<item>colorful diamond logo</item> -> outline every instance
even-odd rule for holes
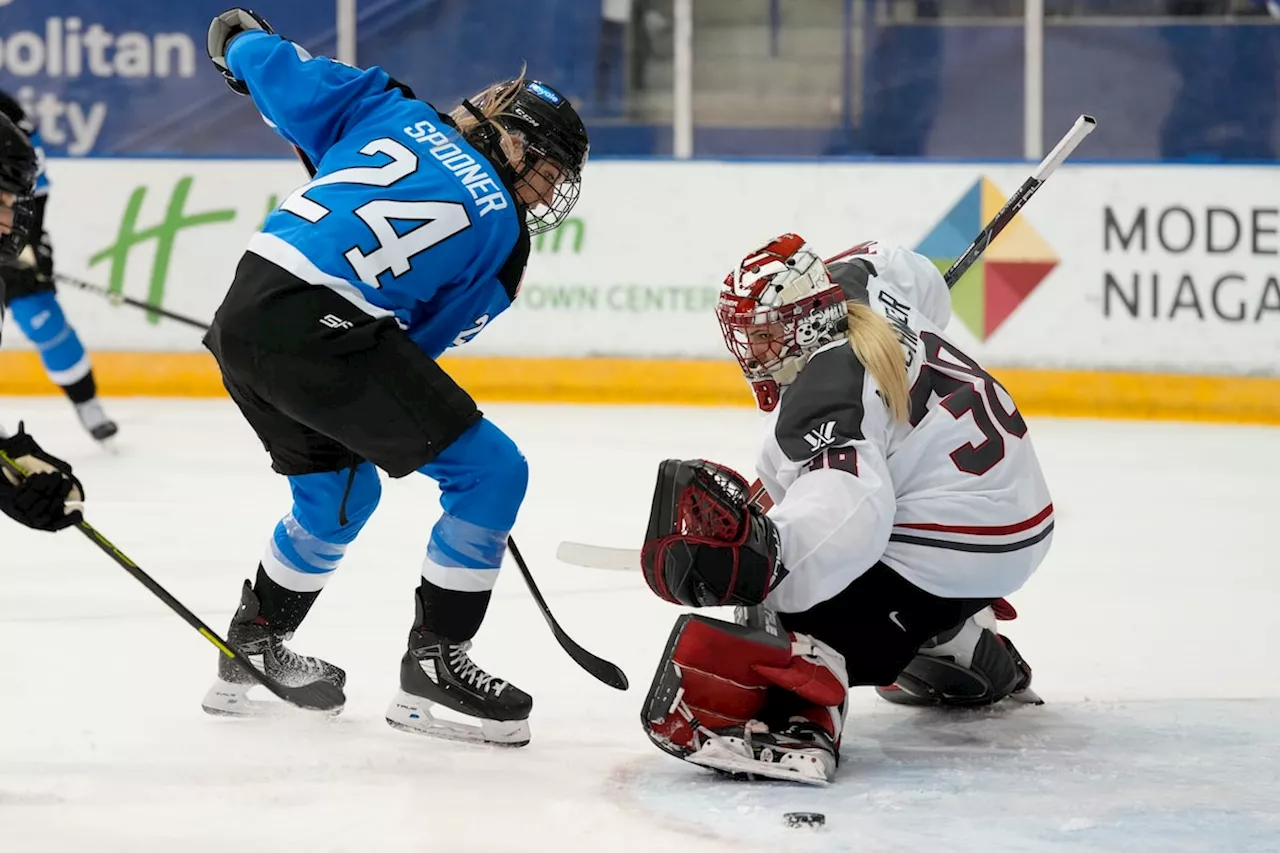
[[[1019,212],[952,289],[953,311],[980,341],[990,337],[1056,266],[1059,260],[1053,250]],[[914,250],[929,258],[943,274],[963,253],[973,239],[1007,201],[1006,197],[983,175],[949,210]]]

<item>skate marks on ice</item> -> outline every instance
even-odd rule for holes
[[[629,764],[614,776],[620,798],[669,825],[683,824],[696,834],[734,840],[753,850],[826,851],[989,853],[994,850],[1046,853],[1114,853],[1121,850],[1157,853],[1275,853],[1280,850],[1280,739],[1274,734],[1280,699],[1091,702],[957,712],[887,708],[852,711],[842,749],[840,776],[826,789],[770,782],[738,783],[657,754]],[[782,814],[795,811],[822,812],[828,818],[823,829],[787,828]]]

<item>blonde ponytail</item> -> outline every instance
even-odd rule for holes
[[[523,158],[523,151],[520,145],[503,125],[495,119],[506,114],[508,109],[515,101],[526,78],[526,71],[524,67],[515,81],[495,83],[468,99],[480,112],[488,123],[498,132],[502,149],[513,167],[517,167]],[[460,105],[448,113],[462,136],[469,141],[475,140],[475,131],[482,123],[465,107]]]
[[[846,303],[849,321],[847,337],[856,356],[876,382],[888,407],[893,421],[906,422],[910,420],[910,397],[908,388],[905,357],[896,332],[887,321],[866,305],[850,301]]]

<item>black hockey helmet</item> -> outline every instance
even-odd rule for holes
[[[549,203],[536,205],[528,211],[527,219],[531,234],[537,234],[554,228],[565,220],[579,197],[582,171],[588,157],[589,141],[584,124],[569,100],[549,85],[536,80],[526,79],[519,82],[519,90],[507,108],[496,117],[496,121],[524,144],[525,161],[515,180],[520,181],[541,165],[552,164],[558,169],[553,197]],[[511,81],[500,89],[509,93],[507,86],[517,82]]]
[[[37,155],[25,132],[6,116],[0,113],[0,192],[18,196],[17,202],[13,206],[13,220],[8,233],[0,237],[0,260],[16,257],[26,245],[33,222],[31,213],[25,202],[33,193],[39,168]]]
[[[37,155],[25,132],[6,116],[0,113],[0,192],[12,193],[22,198],[29,197],[33,193],[39,167]]]

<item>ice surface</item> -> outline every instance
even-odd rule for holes
[[[729,851],[1224,851],[1280,851],[1280,672],[1274,654],[1280,583],[1275,537],[1280,431],[1262,428],[1030,420],[1058,510],[1055,546],[1041,571],[1012,599],[1022,616],[1005,627],[1033,666],[1045,705],[946,715],[886,705],[863,689],[852,697],[841,778],[827,789],[729,783],[657,752],[640,732],[637,713],[676,610],[650,595],[636,575],[569,567],[553,560],[560,539],[635,547],[643,531],[655,468],[662,458],[702,456],[751,470],[757,417],[749,410],[496,406],[483,408],[520,443],[532,466],[530,494],[514,534],[562,624],[581,644],[627,670],[633,689],[616,693],[577,669],[556,645],[512,566],[504,572],[474,652],[477,662],[534,694],[533,744],[519,751],[454,744],[393,731],[381,719],[393,691],[423,548],[437,511],[434,486],[420,477],[387,482],[381,506],[294,641],[297,649],[327,657],[349,670],[348,707],[333,721],[302,715],[259,721],[213,719],[198,708],[216,656],[206,642],[74,531],[39,535],[0,519],[0,852],[125,851],[373,851]],[[288,508],[288,491],[229,402],[113,400],[109,410],[121,422],[120,455],[106,455],[81,432],[65,400],[2,398],[0,418],[11,430],[21,416],[45,447],[72,460],[89,493],[89,520],[174,594],[221,632],[277,518]],[[786,829],[783,811],[826,812],[824,830]]]

